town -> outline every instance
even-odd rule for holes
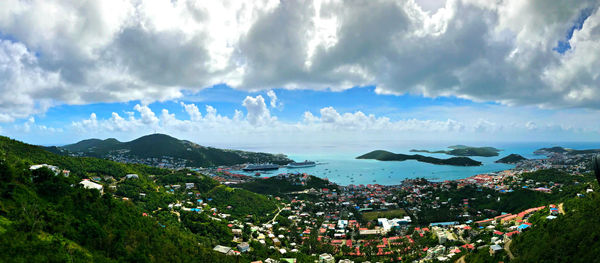
[[[143,215],[159,217],[167,213],[177,217],[178,222],[186,221],[190,214],[199,214],[218,224],[226,225],[230,238],[214,246],[214,251],[232,256],[239,256],[256,253],[254,262],[297,262],[297,255],[306,254],[321,262],[414,261],[422,262],[437,261],[447,262],[463,261],[466,255],[482,252],[500,259],[513,259],[509,244],[513,238],[523,232],[535,227],[540,220],[553,220],[565,213],[561,203],[550,202],[528,206],[527,196],[541,195],[551,202],[553,195],[583,196],[594,191],[589,184],[589,178],[584,177],[586,155],[567,156],[553,154],[548,158],[520,161],[513,169],[474,176],[453,181],[434,182],[423,179],[406,179],[402,184],[388,186],[375,184],[342,186],[305,173],[289,173],[276,175],[269,178],[247,176],[230,172],[232,167],[189,170],[180,176],[173,177],[154,191],[166,193],[170,202],[152,207],[153,211]],[[242,189],[251,183],[269,184],[269,180],[276,181],[279,188],[286,184],[295,191],[265,193],[277,206],[263,215],[234,214],[235,207],[226,200],[217,204],[211,195],[200,191],[201,181],[189,179],[202,177],[202,172],[229,189]],[[128,174],[120,180],[97,177],[81,181],[83,187],[111,193],[126,202],[143,202],[152,191],[125,190],[141,178],[136,174]],[[69,171],[50,165],[31,165],[32,170],[46,167],[58,174],[69,175]],[[166,181],[154,178],[156,184]]]

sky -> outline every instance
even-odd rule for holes
[[[341,1],[336,0],[292,1],[258,1],[106,0],[102,1],[4,0],[0,9],[0,134],[33,144],[62,145],[89,138],[115,138],[126,141],[151,133],[164,133],[205,145],[227,147],[246,143],[265,144],[289,143],[310,144],[365,142],[427,141],[470,142],[501,141],[599,141],[600,134],[600,1],[472,0]]]

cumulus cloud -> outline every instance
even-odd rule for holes
[[[276,120],[276,118],[270,116],[270,112],[265,103],[264,98],[260,95],[255,97],[247,96],[244,100],[242,104],[247,110],[247,119],[250,124],[255,125],[263,125],[268,124]]]
[[[143,104],[180,98],[184,93],[223,83],[238,89],[269,90],[277,88],[342,90],[353,86],[376,85],[380,94],[418,94],[428,96],[455,96],[474,100],[495,101],[510,105],[530,105],[565,108],[599,108],[600,78],[596,70],[600,65],[599,1],[590,0],[557,2],[510,0],[496,1],[462,0],[432,1],[343,1],[335,0],[302,2],[265,0],[248,2],[194,1],[88,1],[80,2],[37,0],[29,1],[5,0],[0,15],[0,66],[0,121],[9,122],[43,112],[56,104],[79,104],[141,100]],[[568,40],[564,38],[585,10],[592,10]],[[265,112],[254,112],[249,117],[254,124],[269,119]],[[568,41],[570,48],[562,54],[554,49],[560,41]],[[276,95],[269,91],[270,107],[277,108]],[[156,115],[141,121],[156,123]]]

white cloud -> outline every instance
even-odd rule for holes
[[[249,123],[256,126],[260,126],[269,124],[276,120],[276,118],[270,116],[270,112],[265,103],[264,98],[260,95],[255,97],[247,96],[244,100],[242,104],[247,110],[247,119]]]
[[[215,84],[225,83],[238,89],[271,90],[276,88],[340,90],[355,86],[376,85],[378,93],[395,94],[413,93],[428,96],[454,96],[476,100],[495,101],[511,105],[531,105],[561,108],[599,108],[600,78],[596,70],[600,65],[599,2],[590,0],[553,2],[512,0],[496,1],[467,0],[369,1],[240,1],[119,1],[115,0],[78,2],[39,0],[27,1],[5,0],[0,15],[0,32],[12,40],[0,40],[0,121],[9,122],[43,112],[56,104],[79,104],[140,100],[145,105],[155,102],[182,98],[185,90],[195,91]],[[564,37],[585,8],[593,11],[569,41],[571,49],[563,55],[552,50]],[[269,119],[267,115],[250,115],[254,124]],[[274,93],[268,92],[272,109],[280,107]],[[157,117],[148,116],[141,121],[156,123]]]
[[[281,110],[283,106],[283,103],[280,101],[278,101],[278,98],[276,94],[273,90],[268,90],[267,92],[267,96],[268,96],[270,100],[270,104],[271,108],[277,108]]]

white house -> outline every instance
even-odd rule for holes
[[[103,191],[103,187],[102,185],[91,181],[87,179],[85,179],[81,181],[80,184],[82,184],[84,188],[89,189],[95,189],[99,190],[102,195]]]

